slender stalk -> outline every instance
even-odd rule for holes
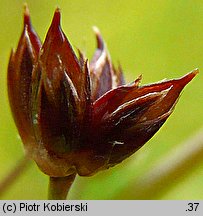
[[[29,160],[30,161],[28,157],[27,156],[23,156],[23,158],[22,158],[17,162],[16,163],[16,164],[5,177],[1,180],[0,185],[0,196],[1,196],[6,192],[9,188],[17,179],[25,170],[29,164]]]
[[[64,177],[50,177],[49,184],[49,188],[48,199],[51,200],[62,200],[66,199],[67,196],[73,182],[75,178],[76,174],[74,172],[74,174]]]

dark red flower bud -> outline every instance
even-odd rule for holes
[[[159,129],[172,112],[182,90],[187,83],[191,81],[199,70],[195,70],[181,78],[143,86],[139,86],[140,76],[133,84],[125,85],[121,66],[117,69],[113,66],[108,51],[99,31],[95,28],[97,43],[97,48],[90,64],[79,51],[79,60],[60,26],[60,10],[56,10],[43,46],[31,25],[28,9],[26,7],[24,17],[24,28],[16,52],[12,50],[8,68],[8,90],[10,103],[13,116],[28,155],[35,160],[42,171],[51,176],[60,177],[69,175],[75,172],[83,176],[91,175],[102,169],[106,169],[120,162],[131,155],[147,142]]]

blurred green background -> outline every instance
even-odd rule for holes
[[[41,39],[44,40],[55,9],[58,5],[62,12],[62,27],[74,47],[80,48],[90,59],[95,48],[95,39],[91,28],[95,25],[100,29],[105,40],[114,63],[121,62],[127,82],[133,81],[138,75],[143,74],[142,84],[158,81],[167,78],[177,78],[196,68],[200,68],[200,73],[184,90],[174,112],[157,134],[140,150],[121,164],[109,170],[99,173],[92,177],[78,177],[75,182],[70,193],[70,199],[203,199],[203,155],[201,160],[193,160],[190,165],[182,170],[177,170],[176,175],[172,176],[170,181],[163,180],[156,187],[149,184],[152,176],[147,174],[165,162],[171,164],[166,160],[177,152],[181,153],[181,148],[185,148],[184,141],[195,134],[203,125],[203,111],[202,107],[203,93],[202,81],[203,71],[203,0],[127,0],[123,1],[115,0],[92,1],[88,0],[73,1],[69,0],[60,1],[50,0],[29,0],[28,3],[33,24]],[[22,19],[23,5],[24,1],[18,0],[0,0],[0,110],[0,178],[1,180],[23,154],[23,148],[12,118],[8,103],[6,83],[7,66],[11,48],[16,47],[23,27]],[[6,199],[47,199],[48,177],[39,171],[33,162],[26,171],[17,180],[1,198]],[[180,161],[172,161],[175,165]],[[142,195],[142,190],[146,192]]]

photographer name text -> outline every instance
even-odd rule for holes
[[[2,207],[3,208],[3,212],[6,213],[27,212],[87,212],[88,208],[88,206],[86,202],[80,202],[76,204],[68,204],[68,202],[47,202],[49,201],[41,203],[35,202],[31,203],[23,202],[17,202],[19,203],[13,202],[5,202]]]

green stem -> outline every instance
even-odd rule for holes
[[[16,164],[5,177],[5,178],[1,180],[0,185],[0,196],[2,196],[16,180],[25,170],[30,163],[29,163],[30,161],[28,157],[27,156],[23,156],[23,158],[19,160]]]
[[[50,177],[49,184],[49,190],[48,199],[51,200],[62,200],[66,199],[68,193],[75,178],[76,174],[74,172],[74,174],[64,177]]]

